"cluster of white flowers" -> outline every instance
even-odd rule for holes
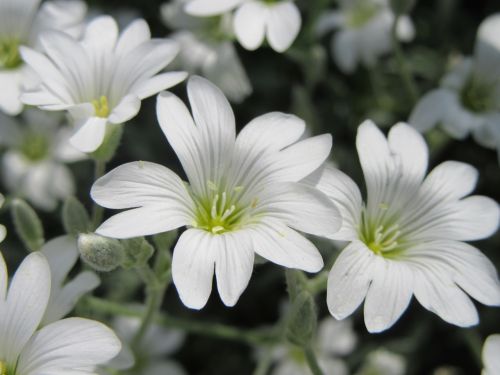
[[[276,52],[287,52],[299,35],[303,17],[293,0],[175,0],[161,6],[162,21],[175,32],[168,38],[152,38],[149,26],[144,19],[134,20],[120,32],[115,18],[101,14],[85,22],[86,5],[78,1],[0,0],[0,116],[1,176],[9,194],[29,200],[36,208],[53,212],[61,201],[78,193],[78,187],[67,164],[92,158],[100,167],[99,151],[107,150],[121,126],[139,114],[142,100],[157,95],[156,112],[161,131],[181,163],[187,182],[168,167],[146,161],[128,162],[96,177],[89,194],[99,207],[122,211],[101,222],[97,205],[94,210],[92,227],[84,223],[81,232],[94,230],[122,252],[125,240],[184,229],[174,246],[170,276],[185,307],[202,310],[210,298],[214,276],[221,301],[227,306],[235,306],[249,284],[257,256],[282,267],[316,274],[324,268],[323,255],[309,235],[346,243],[328,273],[326,304],[331,315],[319,325],[319,334],[312,345],[318,354],[319,367],[327,374],[348,374],[348,366],[339,358],[353,352],[357,340],[350,321],[337,322],[352,315],[364,301],[364,322],[370,334],[384,331],[395,325],[414,297],[426,309],[458,327],[478,325],[479,315],[470,297],[487,306],[500,306],[500,283],[495,266],[477,247],[466,243],[495,235],[500,223],[500,207],[494,199],[474,194],[479,171],[467,163],[446,160],[429,171],[429,149],[422,133],[439,124],[454,138],[465,138],[470,132],[482,146],[500,149],[500,15],[489,16],[479,27],[474,56],[463,60],[443,79],[441,87],[423,96],[413,110],[408,123],[396,123],[386,135],[369,119],[357,128],[356,147],[366,185],[366,199],[352,178],[328,163],[332,147],[331,134],[307,137],[306,122],[294,115],[274,111],[252,119],[237,135],[235,116],[227,98],[240,103],[252,93],[252,86],[232,39],[251,52],[266,43]],[[180,366],[163,358],[179,347],[184,337],[137,319],[116,318],[114,326],[119,337],[100,322],[79,318],[63,318],[73,311],[79,299],[99,286],[100,278],[92,271],[82,271],[66,282],[79,257],[75,232],[42,244],[23,260],[9,284],[4,258],[0,252],[0,375],[81,375],[132,368],[146,375],[185,374]],[[370,68],[399,41],[412,41],[415,31],[410,17],[394,12],[388,0],[343,0],[339,9],[322,15],[312,29],[318,36],[337,29],[332,41],[332,56],[342,73],[353,73],[360,64]],[[306,373],[307,352],[283,345],[274,352],[275,375]],[[373,353],[359,373],[404,374],[404,359],[379,349]],[[484,345],[484,374],[498,374],[499,335],[490,336]],[[190,110],[178,96],[166,90],[186,80]],[[17,220],[16,226],[31,225],[29,215]],[[163,71],[172,61],[180,71]],[[0,224],[0,243],[6,236],[6,227]],[[139,349],[135,340],[145,336]],[[30,226],[25,236],[36,235]]]

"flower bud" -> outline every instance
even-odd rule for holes
[[[11,204],[11,213],[16,232],[29,251],[36,251],[40,249],[45,242],[43,226],[37,214],[29,204],[20,199],[14,199]]]
[[[89,231],[90,227],[90,219],[88,214],[85,208],[81,202],[77,198],[70,196],[65,200],[62,211],[62,219],[65,230],[68,234],[77,235],[80,233],[85,233]]]
[[[123,263],[123,267],[129,269],[138,266],[142,266],[146,264],[154,253],[154,249],[152,245],[142,237],[135,238],[122,240],[122,244],[124,249],[125,255],[125,259]]]
[[[109,272],[120,266],[124,261],[125,255],[123,246],[118,240],[100,236],[93,233],[87,234],[80,234],[78,238],[78,247],[80,254],[82,260],[96,271],[105,272]]]
[[[315,302],[313,296],[308,292],[300,292],[294,300],[287,320],[286,337],[290,343],[303,347],[308,345],[314,336],[317,328],[317,315]]]

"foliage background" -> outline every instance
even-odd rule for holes
[[[386,57],[371,71],[362,68],[350,76],[343,75],[332,62],[329,49],[330,35],[318,40],[310,30],[320,9],[336,7],[332,0],[298,0],[303,16],[303,29],[292,49],[281,55],[266,47],[250,53],[238,46],[238,51],[254,88],[253,94],[241,104],[233,106],[239,128],[258,115],[273,111],[295,113],[306,120],[312,134],[331,133],[334,139],[332,160],[362,186],[363,180],[354,145],[357,126],[366,118],[371,118],[380,126],[386,127],[408,118],[412,105],[399,77],[394,57]],[[360,311],[353,316],[359,339],[358,349],[346,359],[356,369],[369,350],[382,346],[405,355],[408,361],[408,374],[430,374],[437,366],[448,365],[458,368],[456,374],[477,374],[480,368],[479,353],[483,340],[488,334],[500,332],[500,313],[496,309],[478,305],[481,321],[477,328],[463,329],[448,325],[413,301],[409,309],[391,330],[373,336],[366,332]],[[496,0],[419,0],[411,15],[417,31],[416,39],[404,47],[408,63],[416,78],[420,95],[435,87],[452,60],[462,53],[471,54],[478,25],[488,15],[500,11],[500,2]],[[201,321],[220,322],[241,327],[253,328],[272,324],[279,319],[281,302],[287,297],[283,270],[275,265],[264,264],[256,267],[249,286],[235,308],[226,308],[213,292],[207,307],[199,312],[189,310],[181,304],[174,287],[169,287],[163,309],[176,316],[182,316]],[[251,374],[255,366],[254,350],[245,344],[191,334],[183,347],[175,356],[190,374]],[[126,125],[121,147],[109,168],[134,160],[157,161],[182,174],[178,160],[159,129],[155,113],[155,98],[144,101],[140,114]],[[426,135],[431,147],[431,168],[444,160],[458,160],[472,164],[481,171],[477,192],[500,201],[500,172],[495,152],[481,147],[469,138],[462,141],[451,140],[438,129]],[[88,0],[89,5],[115,15],[123,9],[144,17],[150,25],[154,36],[165,36],[170,32],[160,21],[159,8],[163,2],[155,0]],[[97,292],[119,301],[144,299],[138,281],[129,271],[102,275],[105,283]],[[79,189],[79,198],[90,208],[89,192],[92,181],[92,163],[86,160],[73,166]],[[477,245],[500,268],[500,234]],[[15,266],[25,255],[25,249],[10,235],[4,247],[12,250],[5,254],[10,267]],[[63,232],[59,212],[42,215],[48,239]],[[339,251],[330,243],[318,240],[326,261]],[[324,292],[317,297],[320,316],[328,315]],[[186,100],[185,83],[172,90]],[[8,224],[8,213],[2,212],[1,221]],[[79,312],[89,314],[83,305]]]

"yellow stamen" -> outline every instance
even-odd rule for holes
[[[95,111],[95,115],[98,117],[104,118],[108,117],[110,112],[109,109],[109,105],[108,100],[106,96],[101,96],[99,100],[93,100],[92,103],[94,107]]]

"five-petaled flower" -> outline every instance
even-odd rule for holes
[[[107,362],[120,351],[121,345],[117,337],[109,328],[98,322],[80,318],[69,318],[57,321],[43,327],[39,327],[48,305],[51,289],[51,274],[49,264],[42,253],[36,252],[26,257],[17,270],[8,288],[8,278],[6,266],[2,255],[0,253],[0,375],[78,374],[93,374],[97,365]]]
[[[467,294],[485,305],[500,305],[500,285],[495,267],[477,248],[463,242],[486,238],[496,232],[499,224],[499,208],[495,200],[482,196],[467,196],[475,187],[478,176],[476,169],[465,163],[450,161],[437,165],[424,180],[428,162],[428,148],[421,135],[407,124],[397,124],[390,131],[387,139],[371,121],[367,121],[358,128],[357,148],[367,187],[367,200],[364,204],[358,187],[348,176],[332,168],[326,168],[317,186],[337,204],[343,215],[343,227],[333,238],[351,242],[341,253],[330,272],[328,283],[327,302],[331,314],[338,319],[348,317],[365,299],[364,310],[365,323],[369,332],[380,332],[392,326],[407,308],[413,295],[427,309],[437,314],[447,322],[464,327],[478,324],[477,310]]]
[[[73,146],[84,152],[94,152],[103,142],[108,128],[107,124],[122,124],[135,116],[139,111],[142,100],[178,83],[186,78],[186,72],[173,72],[158,74],[175,56],[179,50],[175,41],[164,39],[151,39],[150,28],[144,20],[133,21],[119,36],[117,24],[113,18],[101,15],[89,23],[81,41],[60,32],[52,31],[43,33],[39,38],[45,54],[24,47],[20,49],[22,57],[30,67],[37,72],[41,82],[36,88],[23,94],[21,98],[25,104],[34,105],[46,110],[68,110],[75,121],[76,129],[70,141]]]
[[[254,252],[277,264],[316,273],[323,267],[323,260],[315,246],[296,230],[316,235],[330,236],[337,231],[341,223],[340,212],[322,192],[299,182],[321,166],[330,153],[332,136],[324,134],[297,142],[305,130],[305,123],[295,116],[278,113],[270,113],[254,119],[236,137],[234,115],[227,100],[219,89],[206,80],[195,76],[188,81],[188,93],[194,118],[180,99],[168,92],[159,94],[157,112],[162,130],[178,156],[189,180],[189,186],[169,169],[155,163],[135,162],[120,166],[95,182],[90,194],[99,205],[114,209],[131,209],[111,217],[97,229],[97,233],[108,237],[125,238],[165,232],[183,226],[189,227],[180,237],[174,249],[172,266],[173,280],[185,305],[192,308],[203,308],[211,292],[214,267],[220,296],[226,305],[234,305],[249,282],[254,262]]]

